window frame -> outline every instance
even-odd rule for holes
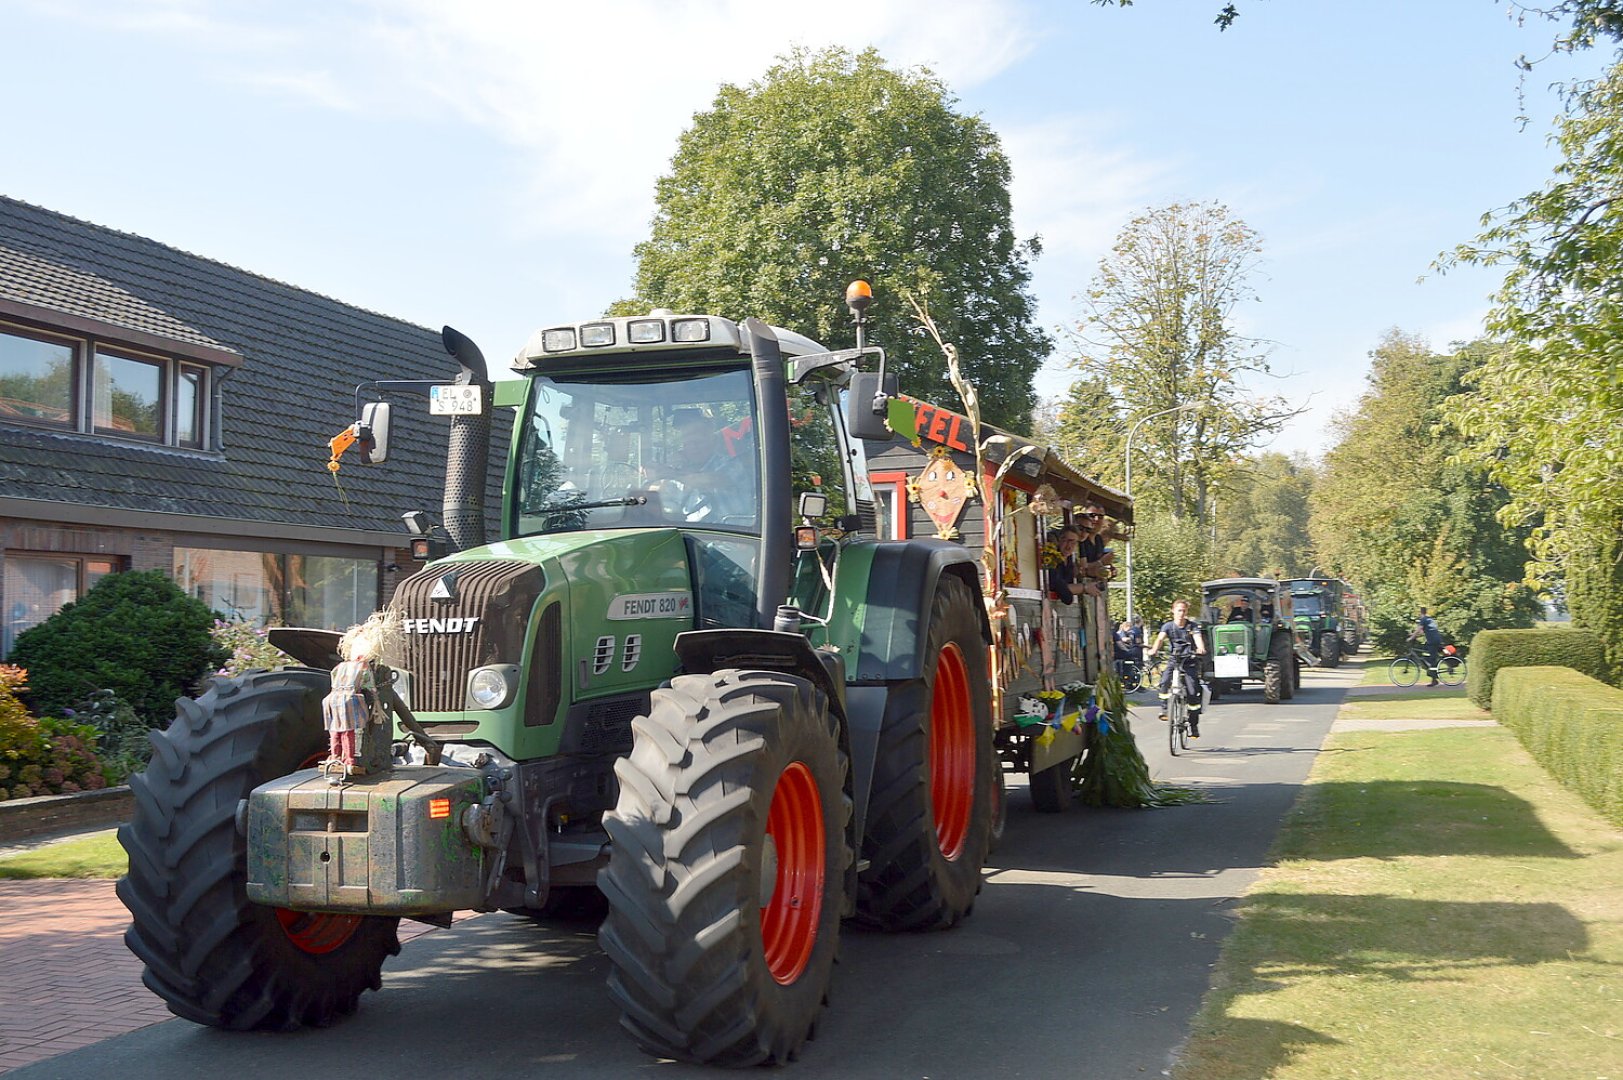
[[[50,345],[67,347],[71,354],[68,404],[70,419],[65,423],[21,416],[4,417],[4,422],[56,431],[80,431],[84,421],[83,387],[85,382],[84,371],[87,342],[82,338],[31,327],[0,321],[0,336],[8,336]]]
[[[112,345],[94,342],[90,354],[89,375],[85,387],[89,400],[89,434],[164,445],[174,445],[172,441],[174,425],[170,415],[173,393],[169,385],[173,376],[171,369],[174,365],[166,358],[141,354]],[[102,426],[96,410],[97,386],[103,359],[123,361],[130,364],[138,364],[157,369],[157,434],[149,434],[133,431],[127,432],[113,426]],[[111,422],[113,414],[109,403],[107,419]]]
[[[89,574],[89,562],[107,563],[110,568],[96,579],[125,571],[129,568],[129,559],[123,556],[105,553],[88,553],[9,549],[4,552],[4,564],[9,567],[12,562],[35,561],[47,561],[61,563],[76,562],[75,595],[69,603],[76,603],[83,600],[90,587]],[[8,655],[17,635],[9,624],[9,620],[0,636],[1,656]],[[55,615],[54,611],[31,625],[37,625]],[[0,594],[5,591],[4,575],[0,575]],[[5,601],[8,608],[15,598],[7,596]]]
[[[0,318],[0,335],[68,347],[72,352],[72,391],[70,395],[71,422],[65,423],[20,416],[0,417],[0,424],[49,431],[66,432],[98,439],[205,452],[217,423],[213,393],[219,366],[185,356],[136,347],[96,334],[72,334],[35,326],[7,318]],[[123,431],[98,425],[95,404],[97,362],[102,357],[150,365],[158,368],[158,436]],[[198,376],[195,409],[191,418],[197,428],[194,437],[183,441],[180,434],[180,383],[191,372]]]

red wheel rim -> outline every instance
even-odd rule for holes
[[[314,913],[274,907],[275,916],[290,941],[303,952],[314,955],[323,955],[334,951],[344,945],[354,934],[359,927],[363,916],[355,915]]]
[[[939,849],[946,859],[955,860],[962,854],[968,837],[975,791],[976,759],[976,742],[967,666],[962,652],[955,643],[947,643],[939,653],[930,710],[929,752],[932,807]]]
[[[773,792],[765,833],[776,853],[776,867],[766,866],[762,873],[772,873],[771,892],[761,907],[760,918],[765,961],[772,978],[781,985],[791,984],[804,972],[816,943],[824,892],[826,849],[821,801],[813,774],[803,762],[793,761],[782,771]]]
[[[334,951],[344,945],[359,928],[363,916],[355,915],[313,913],[277,907],[272,909],[279,924],[290,941],[303,952],[313,955],[323,955]],[[303,762],[300,768],[312,768],[326,756],[318,751]]]

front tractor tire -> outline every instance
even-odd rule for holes
[[[1341,639],[1338,634],[1328,633],[1322,639],[1323,648],[1322,661],[1324,666],[1331,669],[1339,667],[1342,658],[1343,648]]]
[[[989,675],[974,591],[959,578],[941,578],[927,620],[925,677],[895,686],[888,698],[875,763],[862,852],[868,864],[858,881],[858,912],[865,920],[887,930],[930,930],[953,926],[970,912],[981,885],[981,872],[991,840],[993,810],[989,796],[996,762],[992,740]],[[1069,784],[1069,766],[1063,768],[1063,782]]]
[[[363,991],[379,988],[384,960],[398,952],[397,918],[296,912],[250,903],[246,896],[246,841],[236,827],[237,804],[259,785],[307,766],[327,749],[319,704],[330,686],[327,672],[292,668],[217,681],[200,699],[177,701],[177,717],[166,731],[152,733],[153,754],[146,771],[130,778],[136,806],[131,821],[119,828],[118,839],[129,855],[129,871],[115,889],[133,917],[124,941],[144,964],[143,981],[177,1015],[203,1025],[236,1030],[284,1030],[326,1025],[354,1011]]]
[[[635,720],[633,750],[616,763],[619,802],[603,819],[612,841],[609,863],[598,877],[609,910],[598,937],[613,966],[608,985],[625,1027],[647,1053],[696,1063],[735,1066],[786,1063],[798,1054],[827,998],[836,953],[846,877],[851,861],[849,763],[824,693],[802,678],[777,672],[725,670],[714,674],[678,676],[669,687],[654,691],[649,717]]]
[[[1284,663],[1277,658],[1270,658],[1264,662],[1263,673],[1263,699],[1266,704],[1278,704],[1284,693],[1285,681],[1287,677]]]

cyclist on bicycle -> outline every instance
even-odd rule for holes
[[[1408,636],[1409,641],[1422,641],[1425,647],[1419,651],[1424,661],[1430,681],[1429,686],[1439,686],[1438,668],[1442,643],[1442,634],[1435,620],[1429,616],[1425,607],[1420,607],[1415,627]]]
[[[1172,679],[1175,671],[1183,678],[1186,693],[1190,735],[1192,739],[1199,739],[1199,714],[1201,707],[1201,688],[1198,657],[1206,654],[1199,625],[1188,620],[1188,602],[1180,599],[1173,603],[1171,620],[1163,624],[1146,653],[1146,661],[1154,657],[1164,641],[1169,644],[1170,660],[1163,672],[1158,696],[1164,702],[1170,697]],[[1168,719],[1164,707],[1158,718],[1164,722]]]

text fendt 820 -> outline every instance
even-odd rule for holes
[[[473,344],[447,328],[446,343],[463,367],[458,382],[518,408],[506,477],[502,541],[485,542],[479,495],[488,458],[489,414],[454,416],[444,505],[449,553],[400,583],[392,600],[408,644],[379,693],[395,743],[382,768],[335,784],[317,767],[327,747],[321,709],[339,639],[331,631],[273,630],[273,640],[307,666],[218,681],[159,735],[149,770],[133,779],[139,809],[120,833],[132,867],[117,889],[134,917],[126,940],[145,965],[144,981],[181,1017],[232,1030],[327,1025],[378,985],[402,916],[444,925],[455,910],[506,910],[540,916],[600,889],[608,910],[599,932],[622,1025],[653,1055],[734,1065],[791,1060],[808,1037],[829,988],[842,916],[895,930],[948,928],[968,914],[980,887],[994,788],[985,610],[972,553],[942,540],[875,542],[861,438],[888,435],[883,351],[861,343],[866,286],[852,288],[859,347],[838,352],[760,322],[661,313],[548,328],[534,335],[495,396]],[[385,446],[387,424],[352,430]]]

